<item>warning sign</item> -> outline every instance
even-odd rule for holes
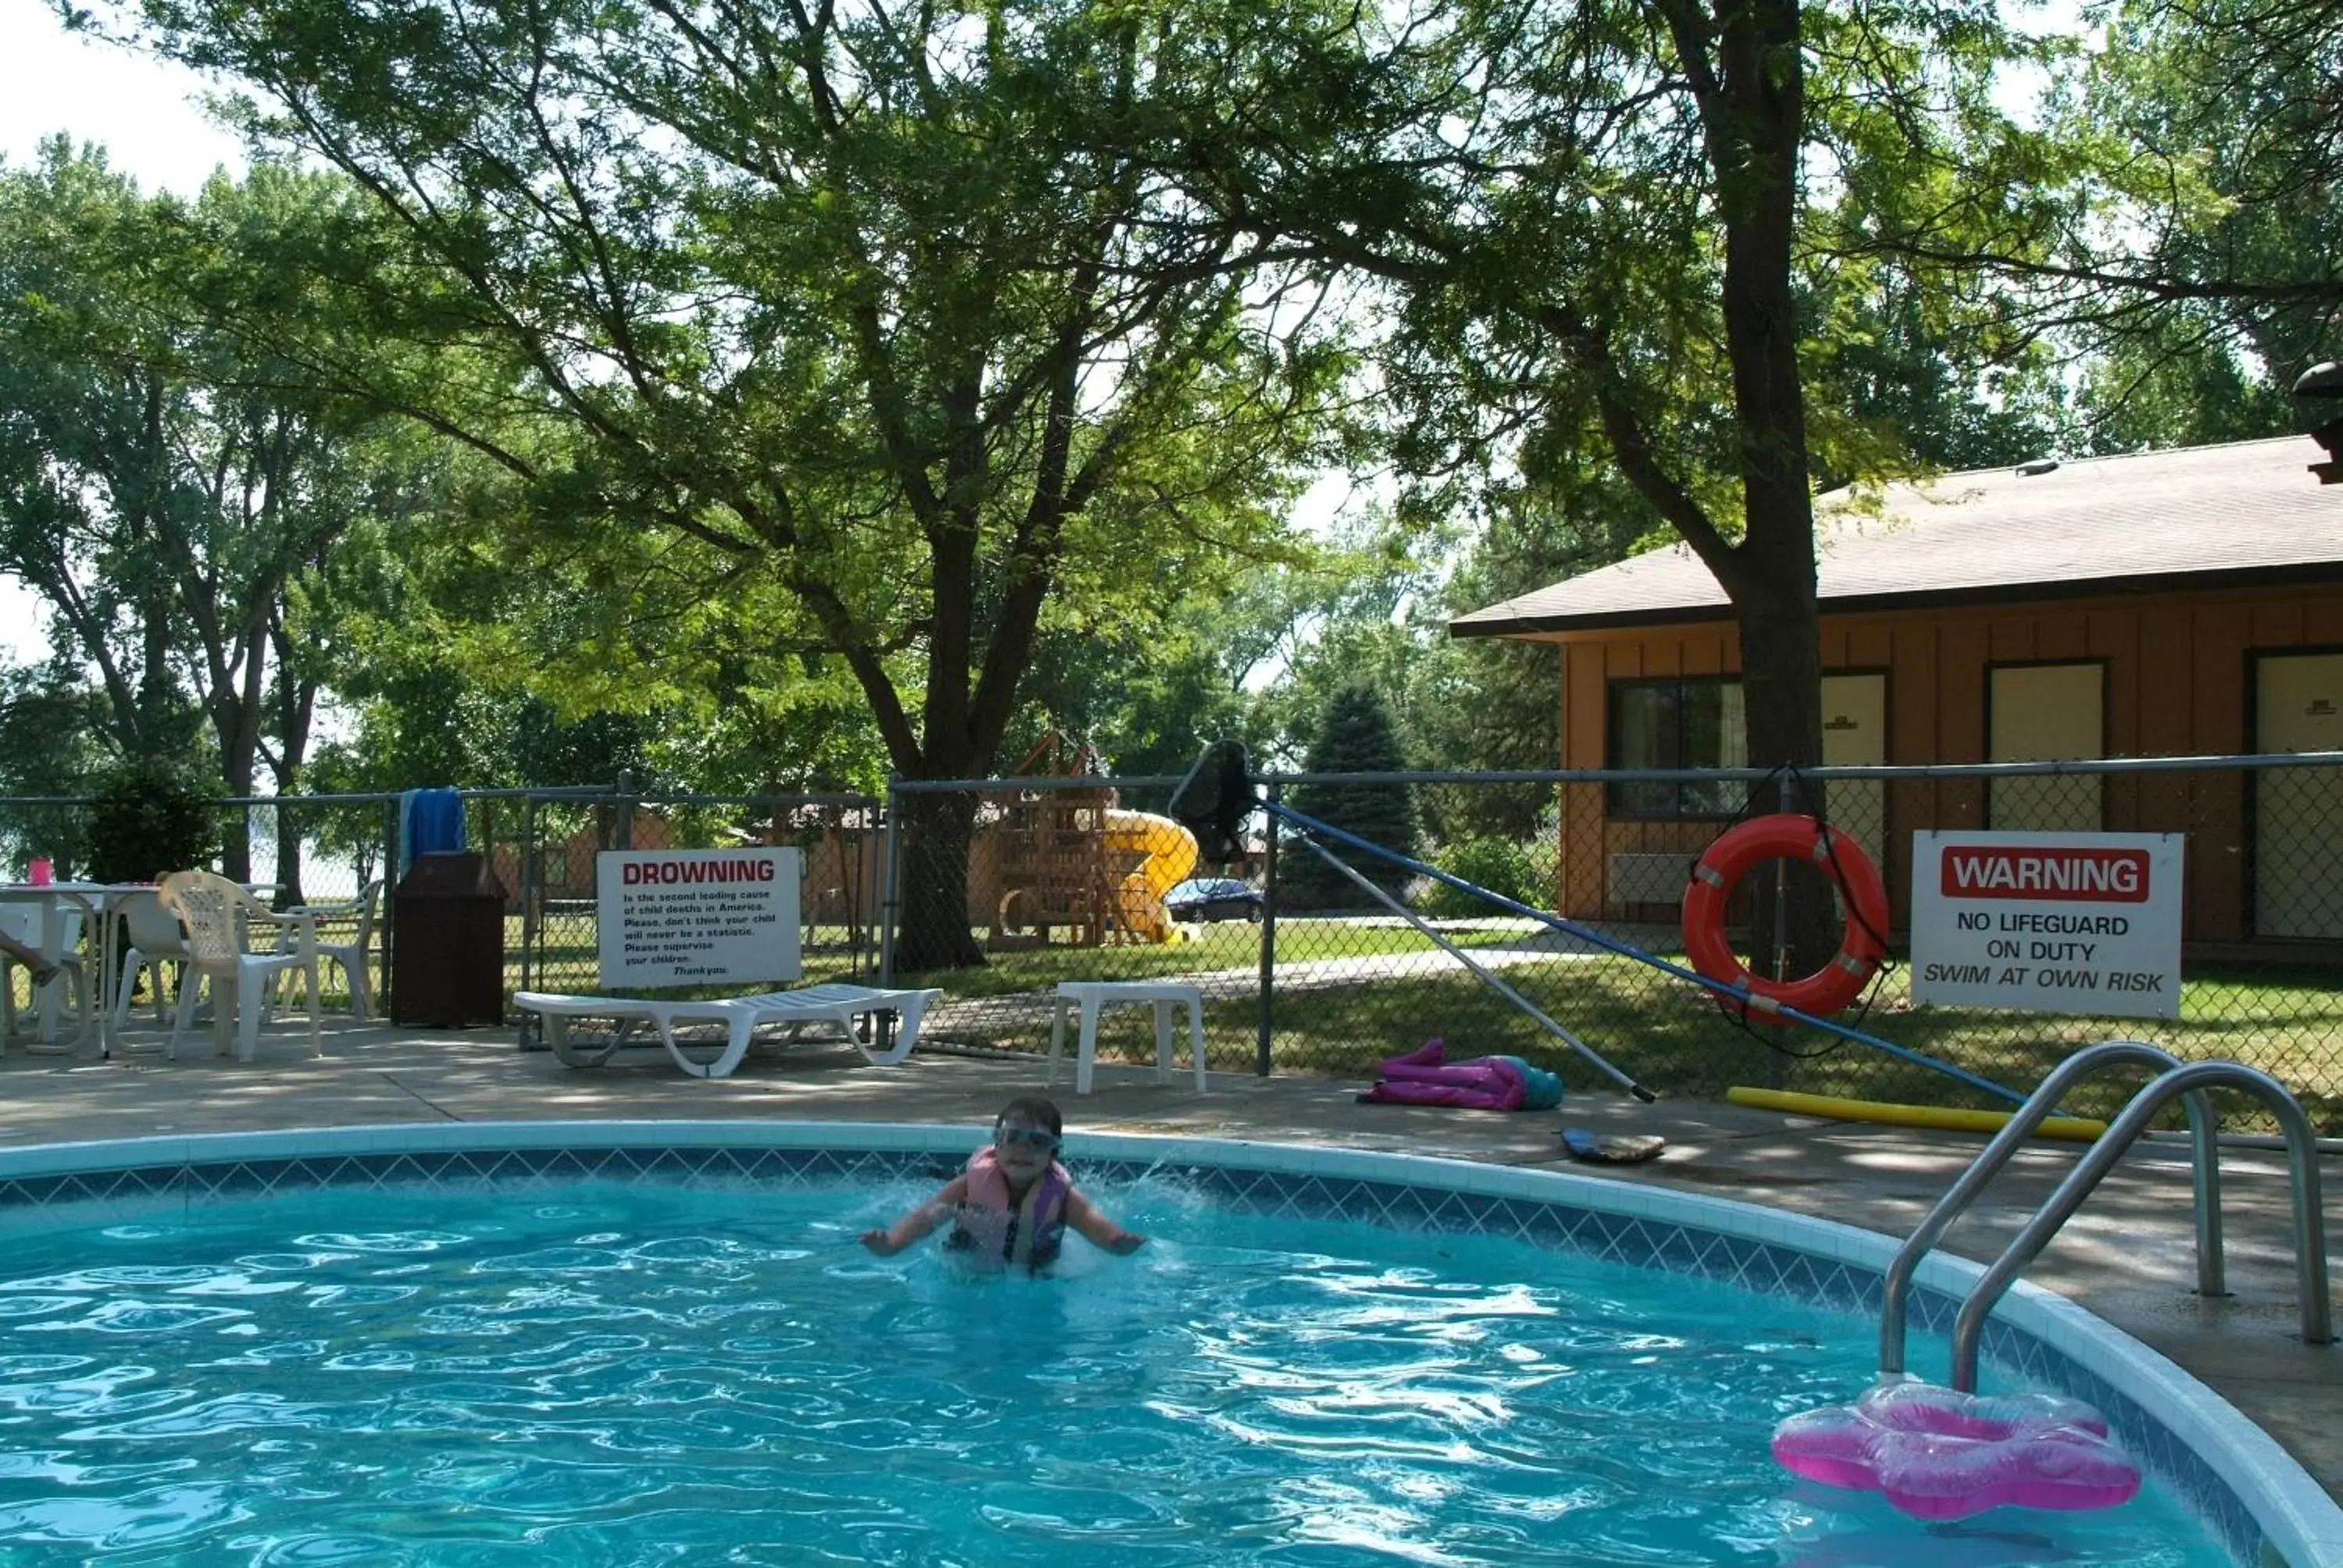
[[[795,980],[799,977],[799,851],[794,848],[728,850],[608,851],[598,855],[598,954],[600,980],[606,986],[659,986]]]
[[[2074,834],[1923,831],[1914,833],[1910,965],[1915,1002],[2010,1007],[2053,1012],[2172,1018],[2179,1013],[2182,834]]]

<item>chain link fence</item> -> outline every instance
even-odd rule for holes
[[[599,990],[595,856],[605,849],[715,849],[747,845],[795,846],[802,856],[800,950],[806,980],[870,979],[877,969],[881,802],[870,797],[649,795],[611,789],[460,791],[468,843],[504,898],[504,990]],[[370,904],[369,920],[347,919],[330,934],[359,947],[377,1012],[386,1012],[394,949],[401,797],[367,795],[263,798],[219,802],[214,829],[222,849],[210,868],[250,886],[272,907]],[[56,879],[75,880],[86,866],[91,800],[0,798],[0,877],[23,878],[35,857],[49,859]],[[349,1002],[342,970],[327,967],[327,1005]]]
[[[920,1038],[981,1050],[1025,1050],[1046,1046],[1056,985],[1064,980],[1175,978],[1196,984],[1209,1004],[1207,1026],[1222,1043],[1249,1023],[1266,979],[1258,917],[1264,906],[1233,878],[1235,899],[1209,911],[1181,907],[1174,890],[1211,870],[1195,865],[1193,838],[1164,814],[1176,779],[1037,778],[936,786],[900,784],[890,803],[889,941],[883,971],[946,991],[942,1029],[930,1012]],[[1137,1054],[1141,1031],[1130,1010],[1115,1010],[1101,1019],[1100,1055]]]
[[[1875,1100],[1996,1109],[1997,1099],[1877,1048],[1814,1028],[1785,1031],[1732,1016],[1701,988],[1604,945],[1623,944],[1684,966],[1679,906],[1689,866],[1767,779],[1755,770],[1270,777],[1269,796],[1600,935],[1593,941],[1364,854],[1342,854],[1372,887],[1335,871],[1291,829],[1252,819],[1246,858],[1227,867],[1196,863],[1193,841],[1165,812],[1176,779],[1053,778],[897,783],[890,798],[656,796],[623,789],[465,791],[467,833],[506,899],[506,989],[598,990],[595,856],[604,849],[793,845],[802,852],[804,978],[937,985],[947,994],[922,1037],[944,1048],[1027,1052],[1046,1049],[1055,988],[1063,980],[1178,979],[1199,987],[1216,1068],[1370,1079],[1379,1059],[1443,1038],[1452,1057],[1512,1053],[1593,1088],[1600,1076],[1448,950],[1461,950],[1634,1080],[1664,1095],[1712,1097],[1742,1084]],[[2177,1020],[1916,1003],[1908,969],[1893,960],[1840,1020],[1866,1034],[2023,1092],[2077,1046],[2109,1038],[2145,1038],[2185,1059],[2232,1058],[2266,1070],[2294,1089],[2324,1132],[2343,1133],[2343,756],[1818,769],[1805,779],[1829,816],[1876,859],[1890,889],[1896,953],[1906,950],[1914,832],[1936,828],[2185,834],[2184,942]],[[348,900],[397,878],[397,796],[275,798],[222,804],[223,869],[268,888],[277,905]],[[18,877],[35,855],[70,879],[86,856],[88,801],[0,799],[0,866]],[[1101,1019],[1101,1059],[1151,1060],[1152,1020],[1133,1009]],[[2110,1080],[2077,1093],[2074,1110],[2107,1114],[2132,1085]],[[387,920],[377,921],[367,960],[380,988]],[[2233,1126],[2258,1124],[2243,1101],[2226,1108]]]
[[[1055,986],[1064,980],[1182,979],[1199,987],[1215,1068],[1372,1079],[1377,1060],[1441,1037],[1452,1058],[1514,1054],[1591,1089],[1601,1077],[1443,946],[1459,949],[1634,1080],[1666,1096],[1714,1097],[1742,1085],[1898,1102],[2005,1109],[2007,1102],[1887,1051],[1812,1027],[1788,1030],[1741,1020],[1696,984],[1366,854],[1342,854],[1384,897],[1335,872],[1291,830],[1257,827],[1245,862],[1200,866],[1163,812],[1172,779],[898,782],[895,819],[965,820],[966,839],[903,846],[889,902],[900,915],[889,982],[938,985],[947,995],[922,1038],[986,1050],[1045,1050]],[[1916,829],[2162,832],[2186,834],[2182,975],[2177,1020],[1915,1003],[1907,968],[1892,959],[1841,1022],[2023,1093],[2078,1046],[2111,1038],[2144,1038],[2184,1059],[2238,1059],[2287,1082],[2328,1134],[2343,1129],[2343,757],[2288,757],[1820,769],[1800,780],[1880,866],[1890,889],[1895,954],[1904,953]],[[1269,797],[1386,844],[1367,821],[1411,835],[1417,856],[1461,878],[1685,968],[1679,910],[1689,868],[1769,776],[1755,770],[1268,777]],[[1153,1031],[1145,1009],[1101,1016],[1100,1059],[1153,1060]],[[2078,1113],[2110,1115],[2137,1083],[2110,1078],[2069,1101]],[[959,914],[980,964],[963,968],[934,936]],[[2260,1126],[2258,1111],[2242,1099],[2223,1107],[2232,1127]],[[957,851],[968,868],[960,886],[934,869]]]
[[[795,847],[800,853],[800,950],[805,981],[867,980],[876,973],[882,829],[880,800],[860,795],[766,796],[652,795],[583,789],[476,793],[465,798],[475,844],[492,844],[490,869],[507,896],[508,988],[592,994],[599,991],[597,857],[601,851]]]
[[[213,802],[210,831],[219,850],[207,867],[245,884],[275,909],[359,903],[393,858],[397,796],[357,796],[230,799]],[[94,836],[92,799],[0,799],[0,877],[23,880],[35,858],[49,859],[54,879],[66,882],[88,877]],[[353,915],[321,930],[331,939],[347,941],[362,936],[372,996],[381,997],[384,941],[380,919],[361,922]],[[329,1005],[348,1006],[347,971],[328,965],[326,990]],[[17,978],[20,1002],[27,980]],[[378,915],[383,894],[374,894]]]

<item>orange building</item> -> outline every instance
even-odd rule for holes
[[[2343,485],[2325,488],[2308,466],[2323,455],[2305,437],[2287,438],[1960,474],[1889,488],[1876,509],[1849,508],[1842,492],[1817,504],[1825,763],[1916,764],[2343,750]],[[2276,945],[2343,940],[2343,769],[2133,775],[1836,783],[1831,814],[1879,856],[1902,926],[1914,829],[1941,828],[2187,832],[2187,938],[2197,944]],[[1459,618],[1451,634],[1554,642],[1562,648],[1562,766],[1567,769],[1735,767],[1744,763],[1737,635],[1722,589],[1686,547],[1671,546]],[[1743,787],[1593,782],[1564,787],[1558,909],[1578,918],[1661,918],[1681,893],[1686,860],[1742,808]]]

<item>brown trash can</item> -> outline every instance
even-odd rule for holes
[[[504,1012],[506,894],[479,852],[458,851],[419,854],[394,891],[389,961],[389,1016],[393,1024],[450,1028],[502,1024]]]

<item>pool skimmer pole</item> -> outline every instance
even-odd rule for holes
[[[1529,906],[1279,804],[1264,803],[1262,808],[1311,832],[1363,850],[1395,865],[1487,900],[1500,908],[1539,921],[1552,929],[1700,986],[1725,999],[1748,1004],[1749,995],[1744,989],[1682,967],[1592,929]],[[2015,1104],[2023,1104],[2026,1096],[1956,1066],[1827,1019],[1782,1004],[1774,1010],[1779,1016],[1818,1028],[1954,1078]]]
[[[1455,944],[1447,940],[1419,915],[1310,837],[1299,841],[1358,887],[1371,895],[1463,964],[1474,976],[1644,1103],[1654,1102],[1657,1096],[1608,1060]]]
[[[1242,824],[1258,809],[1304,830],[1304,843],[1374,894],[1579,1053],[1641,1100],[1651,1101],[1653,1095],[1424,925],[1403,906],[1330,854],[1322,839],[1358,849],[1541,923],[1547,928],[1679,979],[1747,1008],[1754,999],[1746,987],[1715,980],[1594,930],[1521,902],[1260,796],[1242,744],[1223,739],[1208,744],[1172,797],[1168,813],[1196,835],[1200,858],[1225,862],[1242,855]],[[1785,1005],[1769,1005],[1768,1010],[1779,1018],[1808,1025],[1943,1074],[2013,1104],[2023,1104],[2026,1096],[1966,1070],[1831,1020]]]

